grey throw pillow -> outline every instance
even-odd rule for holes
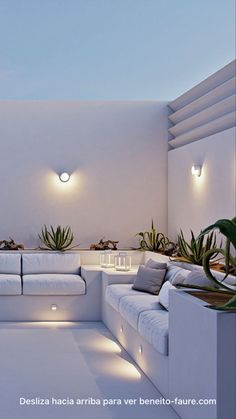
[[[160,262],[156,261],[152,260],[154,259],[150,259],[146,262],[145,267],[146,267],[154,269],[165,269],[167,268],[167,264],[165,263]]]
[[[166,270],[164,269],[154,269],[141,266],[140,266],[134,283],[132,288],[136,290],[141,291],[147,292],[153,294],[158,295],[162,284],[164,279]]]
[[[193,270],[184,280],[183,283],[184,285],[188,284],[191,285],[204,286],[208,286],[212,287],[217,288],[217,287],[213,282],[209,280],[203,272],[197,270]]]

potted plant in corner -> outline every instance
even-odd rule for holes
[[[197,289],[208,292],[200,294],[193,293],[197,296],[209,302],[214,302],[209,306],[215,309],[228,311],[236,311],[236,276],[235,281],[232,285],[228,285],[225,281],[230,273],[236,273],[236,257],[231,252],[232,246],[236,252],[236,216],[232,220],[228,219],[221,219],[204,229],[199,236],[201,238],[213,230],[218,229],[222,235],[226,238],[225,248],[214,246],[206,251],[203,256],[203,268],[206,275],[209,280],[212,281],[212,287],[189,285],[185,283],[184,287]],[[225,263],[225,275],[222,280],[217,279],[215,275],[212,273],[211,266],[212,256],[219,255],[223,256]]]

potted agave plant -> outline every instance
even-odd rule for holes
[[[216,236],[214,232],[209,233],[207,236],[201,232],[198,237],[195,236],[192,230],[190,230],[191,234],[191,239],[189,243],[185,238],[182,230],[181,229],[177,239],[178,247],[178,256],[174,257],[172,260],[177,262],[181,262],[193,264],[197,265],[202,266],[205,253],[212,249],[216,247]],[[216,252],[212,252],[211,261],[216,258],[217,254]]]
[[[70,227],[68,226],[64,227],[60,226],[60,225],[55,228],[51,225],[49,230],[45,224],[39,237],[46,247],[47,248],[41,247],[39,247],[43,250],[52,249],[50,250],[60,251],[64,251],[69,250],[78,246],[75,246],[71,247],[74,237],[73,233]]]
[[[220,232],[226,239],[225,248],[214,246],[207,250],[203,255],[202,262],[204,271],[207,277],[212,283],[212,287],[190,285],[186,284],[185,287],[197,289],[208,292],[204,294],[202,293],[197,295],[209,302],[211,301],[214,303],[209,307],[221,310],[225,310],[236,311],[236,275],[235,277],[235,281],[229,285],[226,280],[229,274],[234,275],[236,274],[236,257],[232,254],[231,249],[235,252],[236,250],[236,216],[232,220],[228,219],[221,219],[204,229],[199,236],[200,241],[205,235],[218,228]],[[212,273],[211,266],[212,258],[219,255],[222,256],[225,262],[225,274],[221,281]]]
[[[139,250],[157,252],[162,253],[166,255],[172,255],[173,251],[174,253],[176,249],[176,247],[175,243],[171,242],[167,236],[166,236],[162,233],[157,231],[157,229],[154,225],[153,218],[152,220],[151,227],[151,231],[140,232],[135,235],[138,236],[139,240]]]

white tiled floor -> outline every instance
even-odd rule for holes
[[[87,419],[121,419],[144,419],[177,419],[178,417],[170,407],[164,406],[143,406],[137,405],[127,406],[123,403],[125,399],[140,399],[155,399],[163,397],[134,363],[128,355],[118,344],[102,323],[87,323],[0,323],[0,419],[72,419],[76,418]],[[72,399],[75,403],[79,399],[96,399],[102,404],[105,399],[120,399],[123,405],[96,405],[70,405],[60,406],[52,405],[52,399]],[[40,398],[49,399],[50,405],[20,406],[20,397],[30,399]]]

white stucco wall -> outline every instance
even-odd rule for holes
[[[176,239],[177,234],[181,228],[188,237],[190,228],[197,234],[204,227],[220,218],[230,218],[234,216],[236,212],[236,195],[235,166],[236,140],[235,127],[225,131],[168,152],[168,233],[172,239]],[[202,166],[202,175],[198,178],[191,175],[191,168],[194,164]]]
[[[152,216],[157,221],[160,229],[166,232],[167,226],[167,108],[165,102],[67,102],[21,101],[0,101],[0,240],[12,236],[15,240],[24,242],[27,247],[38,245],[37,235],[43,224],[54,224],[71,225],[76,237],[75,242],[85,247],[103,237],[120,240],[120,246],[131,246],[138,243],[133,234],[149,227]],[[64,170],[73,173],[69,184],[60,183],[56,174]]]

